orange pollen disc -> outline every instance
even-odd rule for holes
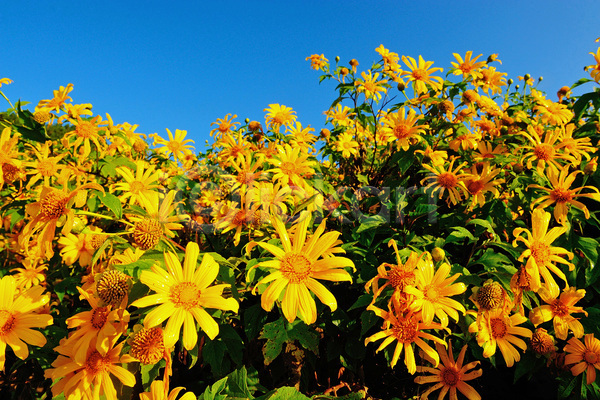
[[[543,355],[548,353],[554,349],[554,343],[552,338],[549,334],[542,331],[537,331],[533,333],[530,343],[532,348],[535,353]]]
[[[542,160],[547,161],[552,159],[554,154],[554,147],[548,144],[540,144],[535,147],[534,151],[534,155],[540,160]]]
[[[288,119],[288,118],[287,114],[282,112],[277,112],[273,117],[272,121],[274,124],[281,125],[285,123]]]
[[[109,312],[110,312],[107,307],[101,307],[93,309],[91,319],[92,326],[96,329],[101,329],[105,324],[106,323]]]
[[[86,139],[91,137],[96,136],[97,130],[97,128],[95,124],[86,121],[82,121],[77,127],[75,131],[75,134],[79,137]]]
[[[457,385],[460,380],[459,371],[454,367],[449,367],[444,369],[443,369],[440,375],[441,375],[442,382],[443,382],[445,386],[448,386],[453,387]]]
[[[109,355],[103,356],[95,349],[88,357],[85,364],[85,368],[90,375],[94,376],[100,373],[106,372],[111,364]]]
[[[451,189],[457,186],[458,180],[455,174],[451,172],[446,172],[439,174],[437,177],[437,181],[439,185],[447,189]]]
[[[239,210],[236,214],[233,219],[232,224],[236,226],[241,226],[246,222],[247,218],[246,212],[243,210]]]
[[[423,290],[424,297],[429,300],[433,302],[437,301],[437,300],[440,296],[440,291],[438,287],[431,285],[427,285]]]
[[[414,272],[403,268],[400,266],[393,265],[391,270],[388,274],[388,279],[390,284],[393,288],[403,290],[406,285],[413,285],[415,282],[415,276]]]
[[[35,121],[41,124],[43,124],[49,120],[50,120],[51,116],[50,112],[44,109],[43,109],[36,111],[33,116]]]
[[[534,242],[531,246],[530,250],[532,255],[534,259],[538,265],[544,265],[550,261],[551,252],[549,246],[543,243],[538,242]]]
[[[5,182],[10,183],[14,182],[17,179],[19,175],[19,168],[18,168],[12,164],[8,163],[4,163],[3,165],[2,163],[2,168],[3,178]]]
[[[475,195],[481,192],[481,191],[484,187],[485,186],[483,181],[481,180],[476,180],[472,181],[469,181],[468,185],[467,183],[467,188],[471,194],[471,195]]]
[[[68,200],[68,196],[64,192],[60,191],[52,191],[45,196],[40,202],[40,211],[46,218],[51,219],[58,219],[67,212],[66,207]]]
[[[0,336],[3,336],[11,332],[13,329],[15,319],[12,313],[8,311],[4,310],[0,310]]]
[[[598,363],[599,360],[600,362],[600,356],[599,354],[588,349],[584,352],[583,357],[584,361],[589,364],[594,364]]]
[[[305,255],[291,252],[290,253],[286,253],[281,261],[281,265],[280,269],[284,277],[292,283],[300,283],[309,278],[312,272],[312,264],[310,261]]]
[[[560,301],[560,299],[556,299],[551,305],[551,308],[554,315],[555,316],[563,317],[569,314],[569,309],[567,305]]]
[[[129,293],[129,286],[128,282],[129,276],[119,271],[114,270],[110,270],[103,273],[96,286],[96,290],[99,297],[104,303],[108,305],[119,306],[124,297]]]
[[[559,203],[563,203],[571,201],[573,197],[571,191],[569,190],[565,190],[561,188],[556,188],[558,189],[555,189],[550,192],[550,196],[555,202]]]
[[[134,335],[131,345],[130,354],[144,364],[155,364],[164,357],[164,349],[163,333],[161,327],[155,327],[153,328],[143,328]]]
[[[490,321],[491,334],[493,338],[502,338],[506,335],[507,331],[507,326],[503,319],[499,318],[491,318]]]
[[[147,250],[157,245],[162,237],[163,231],[162,227],[159,221],[152,219],[148,218],[144,218],[136,223],[133,230],[133,238],[135,243],[143,250]]]
[[[460,65],[459,68],[464,74],[467,74],[471,72],[473,68],[472,67],[471,65],[464,63]]]
[[[53,161],[47,160],[43,160],[38,163],[37,168],[38,172],[43,176],[46,177],[50,177],[54,175],[56,171],[56,165]]]
[[[224,133],[228,132],[231,125],[227,123],[224,122],[219,125],[218,130],[223,133]]]
[[[199,287],[194,283],[190,282],[181,282],[171,287],[169,297],[173,304],[177,307],[181,307],[187,310],[200,307],[200,301],[201,291]]]
[[[182,145],[180,142],[176,141],[169,141],[167,145],[167,148],[173,153],[177,153],[181,151]]]
[[[351,150],[353,147],[351,142],[343,142],[342,145],[343,148],[347,150]]]
[[[398,341],[406,344],[411,343],[417,338],[418,328],[417,322],[411,319],[404,320],[399,320],[398,323],[393,325],[392,330],[393,334],[397,339]]]
[[[236,181],[241,184],[250,185],[256,178],[257,174],[251,173],[246,169],[245,169],[238,173],[238,174],[236,178]]]
[[[413,70],[411,74],[415,81],[416,80],[423,80],[423,78],[427,77],[427,74],[425,70],[421,68],[416,68],[418,69]]]
[[[363,86],[364,86],[365,90],[365,92],[369,92],[374,93],[376,90],[376,85],[372,82],[365,82]]]
[[[502,304],[504,297],[504,290],[500,284],[496,282],[492,282],[484,285],[478,290],[476,298],[479,305],[481,309],[486,310],[492,310],[498,308]]]
[[[130,183],[130,192],[137,195],[138,194],[143,190],[145,189],[145,185],[141,182],[136,180]]]
[[[280,167],[280,168],[284,174],[289,176],[292,175],[296,174],[296,165],[292,162],[286,161],[288,162],[283,162]]]
[[[398,139],[402,139],[408,137],[410,134],[411,129],[409,126],[405,125],[398,125],[393,128],[393,130],[394,136]]]
[[[100,234],[93,234],[89,235],[89,240],[90,244],[93,249],[97,249],[106,241],[107,237],[106,235]]]

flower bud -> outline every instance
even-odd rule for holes
[[[437,262],[444,260],[445,256],[445,252],[442,248],[436,247],[432,250],[431,254],[434,261]]]

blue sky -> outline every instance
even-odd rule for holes
[[[94,114],[111,114],[115,123],[126,122],[139,125],[138,132],[166,134],[166,128],[187,130],[199,150],[203,150],[212,122],[228,113],[237,114],[241,123],[245,117],[264,122],[264,110],[271,102],[293,107],[304,126],[311,125],[317,132],[325,125],[323,113],[335,98],[333,83],[318,83],[319,72],[310,69],[306,56],[323,53],[331,62],[338,55],[344,63],[355,57],[365,70],[379,58],[375,48],[382,44],[391,51],[416,58],[420,55],[448,71],[454,52],[464,55],[470,49],[475,55],[497,53],[504,64],[496,66],[512,78],[529,73],[534,77],[545,77],[539,87],[554,99],[558,89],[588,75],[582,69],[594,60],[588,53],[597,49],[596,38],[600,36],[600,4],[597,0],[484,2],[480,1],[263,1],[114,1],[88,2],[59,0],[54,2],[12,1],[2,5],[0,12],[2,46],[0,77],[9,77],[15,82],[1,89],[13,101],[20,99],[34,103],[52,97],[52,91],[69,83],[75,84],[71,96],[75,103],[92,103]]]

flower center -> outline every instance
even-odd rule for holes
[[[296,174],[296,166],[294,163],[287,161],[281,164],[280,168],[284,174],[290,176]]]
[[[38,163],[37,168],[38,172],[43,176],[46,177],[50,177],[54,175],[56,171],[56,166],[54,162],[49,160],[43,160]]]
[[[182,147],[181,143],[177,141],[169,141],[167,145],[167,147],[172,153],[176,154],[180,152]]]
[[[96,125],[90,122],[86,121],[81,121],[78,125],[75,131],[75,133],[77,136],[85,139],[88,138],[95,136],[97,132],[97,128]]]
[[[415,276],[414,272],[396,265],[392,265],[392,269],[388,272],[388,279],[391,286],[395,289],[403,290],[406,285],[413,285],[415,282]]]
[[[107,307],[101,307],[93,309],[92,314],[91,320],[92,326],[96,329],[101,329],[107,321],[107,317],[109,313],[109,311]]]
[[[437,180],[438,184],[443,187],[447,189],[451,189],[455,187],[457,184],[458,180],[456,176],[452,173],[450,172],[445,172],[438,175]]]
[[[539,354],[543,355],[548,353],[554,349],[554,343],[552,337],[544,331],[538,331],[534,332],[530,341],[533,351]]]
[[[443,382],[445,386],[449,386],[453,387],[457,385],[460,380],[459,373],[455,368],[449,367],[450,368],[445,368],[441,373],[442,382]]]
[[[554,150],[553,146],[552,146],[548,144],[540,144],[535,147],[534,151],[534,155],[540,160],[542,160],[547,161],[552,159],[553,158]]]
[[[407,319],[405,320],[401,320],[396,324],[392,327],[392,332],[399,342],[405,343],[412,343],[417,337],[417,323],[411,319]]]
[[[563,203],[568,202],[572,200],[572,196],[571,191],[562,189],[563,188],[557,188],[550,192],[550,196],[555,202],[559,203]]]
[[[97,284],[96,290],[98,295],[103,302],[108,305],[112,305],[118,307],[129,291],[128,276],[120,271],[110,270],[103,273]]]
[[[155,327],[153,328],[143,328],[135,334],[131,344],[130,355],[137,359],[143,364],[155,364],[163,358],[165,347],[164,349],[163,333],[161,327]]]
[[[483,285],[478,291],[476,297],[479,305],[481,309],[486,310],[492,310],[498,308],[501,304],[503,300],[504,296],[504,290],[498,282],[494,282]]]
[[[15,319],[12,313],[8,311],[4,310],[0,310],[0,336],[3,336],[11,332],[13,328]]]
[[[312,264],[308,258],[305,255],[291,252],[290,253],[286,253],[281,261],[281,267],[280,269],[284,277],[292,283],[300,283],[306,280],[311,275],[312,269]]]
[[[506,335],[507,331],[507,327],[506,324],[503,319],[499,318],[493,318],[491,319],[490,320],[490,325],[492,337],[496,339],[497,338],[502,338]]]
[[[147,250],[157,245],[161,238],[163,233],[162,227],[159,221],[152,219],[148,218],[144,218],[136,223],[134,227],[133,234],[133,238],[135,243],[143,250]]]
[[[105,242],[107,238],[106,235],[100,234],[93,234],[89,235],[89,240],[90,244],[93,249],[97,249]]]
[[[425,298],[430,300],[430,301],[434,302],[438,299],[440,295],[439,290],[440,289],[433,285],[426,285],[423,291],[424,295]]]
[[[405,125],[398,125],[393,128],[394,135],[397,139],[401,139],[405,138],[409,135],[411,130],[409,126]]]
[[[105,372],[109,369],[110,364],[111,364],[109,355],[103,356],[95,349],[88,357],[86,360],[85,367],[88,373],[94,376],[100,373]]]
[[[475,195],[481,192],[481,191],[484,187],[485,186],[482,180],[472,180],[474,181],[469,181],[467,185],[467,188],[471,194],[471,195]]]
[[[418,68],[414,70],[413,69],[412,74],[411,74],[414,80],[423,80],[427,75],[427,74],[425,70],[421,68]]]
[[[130,183],[130,189],[131,193],[138,195],[141,191],[145,189],[145,184],[137,180]]]
[[[286,113],[281,112],[277,112],[273,117],[272,122],[277,125],[281,125],[285,123],[288,119],[288,117]]]
[[[175,307],[181,307],[187,310],[200,307],[200,299],[201,291],[195,283],[189,282],[182,282],[175,285],[170,289],[170,300],[174,303]]]
[[[4,163],[3,165],[2,163],[2,168],[3,178],[5,182],[10,183],[14,182],[18,178],[19,174],[19,170],[17,167],[10,163]]]
[[[598,354],[590,350],[586,350],[583,355],[583,359],[584,359],[586,363],[591,364],[596,364],[599,360]]]
[[[551,254],[549,245],[535,241],[531,246],[530,250],[532,255],[534,259],[538,265],[544,265],[549,262],[550,256]]]
[[[40,203],[40,209],[42,214],[49,219],[57,219],[66,213],[66,205],[68,201],[68,196],[64,192],[60,191],[52,191],[43,198]]]
[[[372,93],[376,91],[376,87],[374,83],[372,82],[365,82],[363,85],[365,89],[365,92],[370,92]]]
[[[563,303],[558,299],[556,299],[551,305],[552,313],[553,311],[554,316],[562,317],[569,314],[569,311],[568,306]]]

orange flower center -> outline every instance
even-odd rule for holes
[[[11,332],[13,328],[15,319],[12,313],[8,311],[4,310],[0,310],[0,336],[3,336]]]
[[[491,318],[490,321],[491,334],[494,339],[498,338],[502,338],[506,335],[507,331],[507,326],[503,319],[499,318]]]
[[[43,198],[40,203],[40,210],[43,215],[49,219],[58,219],[67,212],[66,207],[68,200],[68,196],[64,192],[60,191],[52,191]]]
[[[130,192],[137,195],[138,194],[143,190],[145,189],[145,185],[141,182],[136,180],[130,183]]]
[[[553,311],[554,316],[562,317],[569,314],[569,309],[567,305],[566,305],[558,299],[556,299],[551,305],[552,313]]]
[[[241,184],[249,185],[253,182],[254,182],[258,174],[254,173],[250,173],[247,169],[245,169],[238,173],[238,174],[236,178],[236,181]]]
[[[544,265],[549,262],[550,256],[551,255],[550,248],[548,245],[536,241],[532,243],[532,244],[530,249],[531,253],[535,260],[538,265]]]
[[[81,121],[78,125],[75,131],[75,133],[78,137],[86,139],[95,136],[97,132],[97,128],[96,125],[88,121]]]
[[[452,367],[448,367],[450,368],[445,368],[441,373],[441,379],[445,386],[449,386],[452,387],[456,386],[460,380],[459,371]]]
[[[107,237],[106,235],[98,234],[91,234],[93,235],[89,235],[89,242],[91,246],[93,249],[97,249],[106,241]]]
[[[398,125],[393,128],[393,130],[394,136],[398,139],[402,139],[407,137],[410,133],[411,129],[409,126],[405,125]]]
[[[427,77],[427,73],[424,69],[420,68],[418,68],[414,70],[413,69],[412,74],[411,74],[414,80],[423,80],[423,78]]]
[[[288,121],[289,117],[287,113],[282,112],[278,112],[273,116],[272,120],[273,124],[280,125],[281,125]]]
[[[190,282],[182,282],[171,287],[170,292],[170,298],[173,303],[176,307],[181,307],[187,310],[200,307],[200,301],[201,291],[199,287],[194,283]]]
[[[424,297],[429,300],[434,302],[440,297],[440,293],[439,288],[433,285],[427,285],[423,290]]]
[[[458,180],[454,173],[450,172],[445,172],[438,175],[437,180],[438,184],[443,187],[447,189],[451,189],[455,187],[457,185],[458,181]]]
[[[504,290],[499,283],[495,282],[485,284],[478,290],[476,298],[479,305],[481,309],[486,310],[492,310],[498,308],[502,304],[504,297]]]
[[[90,375],[94,376],[100,373],[106,372],[109,368],[111,364],[109,355],[103,356],[95,349],[88,357],[85,364],[85,368]]]
[[[169,141],[167,145],[167,147],[172,153],[176,154],[180,152],[182,147],[182,145],[180,142],[176,141]]]
[[[2,163],[2,168],[3,178],[5,182],[10,183],[14,182],[17,179],[19,175],[19,168],[18,168],[12,164],[8,163],[4,163],[3,165]]]
[[[481,192],[481,191],[484,187],[485,186],[482,180],[472,180],[474,181],[469,181],[468,185],[467,183],[467,188],[471,194],[471,195],[475,195]]]
[[[136,223],[134,227],[133,234],[133,238],[135,243],[143,250],[147,250],[157,245],[161,238],[163,233],[163,230],[160,222],[154,219],[144,218]]]
[[[296,174],[296,167],[295,163],[287,161],[281,164],[280,168],[284,174],[290,176]]]
[[[391,286],[396,289],[403,290],[406,285],[413,285],[415,282],[415,276],[414,272],[407,269],[405,269],[400,266],[393,265],[391,270],[388,274],[388,279]]]
[[[376,90],[376,85],[372,82],[365,82],[363,85],[365,89],[365,92],[369,92],[374,93]]]
[[[540,160],[547,161],[552,159],[553,158],[554,150],[553,146],[552,146],[548,144],[540,144],[535,147],[534,151],[534,155]]]
[[[129,286],[128,282],[129,276],[119,271],[114,270],[110,270],[103,273],[99,281],[97,282],[96,289],[98,295],[103,302],[108,305],[119,306],[123,299],[129,291]]]
[[[54,175],[56,171],[56,166],[54,162],[49,160],[43,160],[38,163],[37,168],[38,172],[43,176],[46,177],[50,177]]]
[[[92,313],[91,322],[92,326],[96,329],[101,329],[107,321],[107,317],[109,313],[109,311],[107,307],[101,307],[93,309]]]
[[[563,188],[556,188],[550,192],[550,196],[555,202],[559,203],[563,203],[568,202],[572,200],[572,195],[571,191],[562,189]]]
[[[589,364],[597,364],[600,359],[599,355],[596,353],[588,349],[584,352],[583,357],[584,361]]]
[[[284,277],[292,283],[301,283],[310,277],[312,270],[312,264],[308,258],[305,255],[291,252],[290,253],[286,253],[281,261],[281,265],[280,269]]]
[[[143,328],[138,332],[137,332],[132,340],[130,354],[144,364],[155,364],[164,357],[164,345],[162,329],[158,326],[153,328]]]
[[[548,353],[554,349],[554,343],[552,337],[547,333],[543,331],[539,331],[534,332],[530,341],[532,349],[538,354],[543,355]]]
[[[246,212],[243,210],[239,210],[234,217],[232,223],[235,226],[241,226],[246,222],[247,218]]]
[[[417,338],[418,328],[417,322],[411,319],[407,319],[405,320],[401,320],[396,324],[392,327],[392,332],[399,342],[405,343],[411,343]]]

